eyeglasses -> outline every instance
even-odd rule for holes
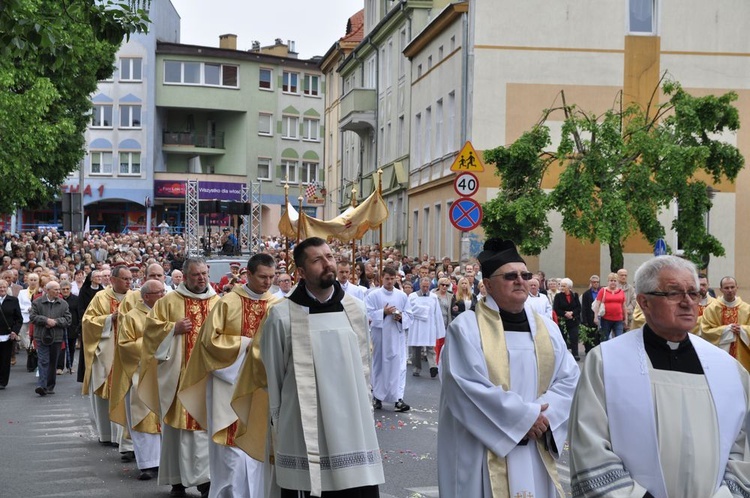
[[[693,290],[689,291],[672,291],[664,292],[660,291],[646,292],[643,294],[659,297],[665,297],[669,301],[674,303],[678,303],[683,301],[683,299],[687,296],[691,302],[696,303],[700,301],[701,297],[700,292]]]
[[[439,284],[440,287],[446,287],[449,285],[447,284]]]
[[[510,272],[495,274],[491,275],[490,278],[499,277],[503,277],[504,280],[510,281],[514,281],[520,276],[522,279],[527,281],[533,278],[533,273],[529,272],[522,272],[514,271]]]

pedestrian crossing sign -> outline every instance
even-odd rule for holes
[[[481,157],[477,153],[470,141],[467,141],[454,161],[450,169],[451,171],[458,172],[482,172],[486,169]]]

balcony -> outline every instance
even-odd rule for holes
[[[376,128],[375,116],[377,105],[376,89],[354,89],[349,92],[341,99],[340,108],[340,119],[339,124],[341,129],[347,131],[353,131],[359,134],[368,133]]]
[[[203,155],[224,155],[224,133],[220,132],[213,134],[201,134],[193,132],[175,132],[163,131],[163,150],[170,153],[194,155],[198,154]]]

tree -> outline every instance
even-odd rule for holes
[[[148,22],[144,1],[123,2],[84,0],[0,0],[0,138],[0,175],[3,179],[3,194],[0,198],[0,212],[7,213],[23,207],[44,205],[55,197],[68,174],[77,168],[85,153],[83,135],[88,125],[91,106],[90,96],[95,91],[99,81],[110,77],[114,70],[114,56],[123,38],[134,32],[145,32]]]
[[[562,229],[573,237],[591,242],[598,241],[609,246],[612,272],[623,267],[623,242],[639,232],[652,244],[666,232],[657,215],[677,203],[680,212],[671,225],[678,235],[685,256],[703,266],[710,255],[722,256],[725,252],[719,241],[707,232],[705,217],[712,204],[708,185],[695,175],[702,170],[715,182],[734,181],[744,165],[744,159],[737,148],[713,137],[720,133],[739,129],[739,113],[732,103],[738,97],[731,92],[721,96],[694,97],[684,91],[678,83],[666,81],[661,87],[669,102],[655,106],[650,104],[644,109],[634,104],[623,110],[611,109],[600,115],[582,111],[566,103],[563,93],[563,107],[544,111],[542,124],[552,112],[562,111],[565,116],[560,144],[554,155],[542,151],[547,143],[533,142],[537,156],[546,169],[554,160],[561,169],[559,181],[546,200],[534,206],[535,212],[527,218],[538,221],[534,231],[547,229],[546,211],[550,205],[562,214]],[[522,167],[514,172],[517,184],[525,184],[537,196],[543,194],[539,181],[539,173],[532,169],[525,173]],[[510,146],[509,151],[519,142],[526,143],[544,125],[538,125]],[[515,206],[504,209],[517,211],[530,206],[520,198],[508,198]],[[503,158],[500,148],[484,153],[488,162],[494,162],[492,158]]]

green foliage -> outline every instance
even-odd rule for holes
[[[17,208],[47,204],[58,192],[59,186],[84,157],[84,133],[88,125],[91,106],[90,98],[99,81],[112,76],[114,57],[124,36],[132,32],[145,32],[148,21],[145,11],[137,7],[146,6],[145,2],[95,2],[91,0],[0,0],[0,138],[0,175],[3,179],[3,194],[0,198],[0,212],[10,213]]]
[[[545,111],[543,122],[552,112],[563,111],[565,116],[560,144],[555,154],[544,153],[543,149],[549,142],[548,132],[544,144],[536,136],[544,126],[536,126],[507,148],[500,147],[486,153],[486,161],[495,163],[502,178],[500,194],[484,206],[492,216],[483,223],[489,235],[505,236],[523,242],[527,223],[534,241],[526,242],[537,253],[548,245],[550,239],[537,236],[549,232],[545,210],[552,206],[562,214],[562,229],[573,237],[590,242],[598,241],[609,246],[612,272],[623,266],[623,243],[638,232],[652,244],[666,233],[658,218],[660,213],[671,209],[677,203],[680,212],[670,225],[677,233],[685,255],[699,265],[705,265],[710,255],[721,256],[725,252],[719,241],[707,232],[706,214],[711,207],[710,188],[695,176],[702,170],[716,182],[728,180],[733,182],[744,165],[744,159],[737,148],[716,139],[716,134],[739,129],[739,112],[732,104],[738,97],[731,92],[721,96],[694,97],[684,91],[678,83],[667,81],[662,88],[669,101],[646,111],[635,105],[622,110],[611,109],[598,116],[565,104],[560,108]],[[540,189],[541,175],[552,160],[558,161],[562,171],[557,185],[547,197]],[[536,202],[534,210],[529,205],[532,199]]]
[[[525,133],[515,142],[508,147],[501,147],[484,151],[484,161],[488,164],[495,164],[497,169],[496,174],[501,177],[501,190],[497,197],[484,204],[482,225],[487,237],[496,237],[513,240],[524,254],[533,255],[539,254],[551,241],[551,230],[547,222],[547,212],[549,208],[549,196],[541,187],[542,178],[551,161],[543,152],[544,148],[550,144],[549,129],[544,126],[538,126]]]

